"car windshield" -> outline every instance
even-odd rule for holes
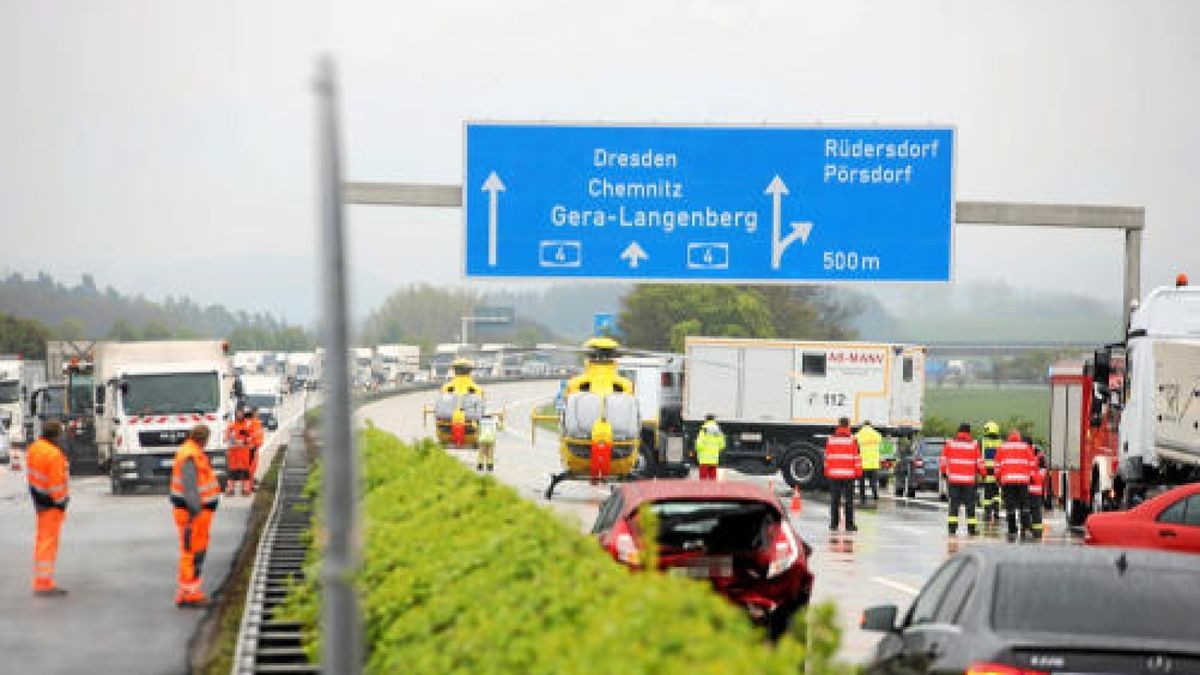
[[[921,454],[924,456],[940,456],[944,447],[944,443],[940,441],[935,442],[925,441],[921,447]]]
[[[998,567],[992,623],[996,631],[1060,633],[1094,636],[1196,640],[1195,618],[1200,615],[1200,594],[1195,591],[1200,582],[1200,564],[1191,570],[1149,568],[1131,562],[1122,573],[1118,565],[1039,565],[1012,563]]]
[[[218,409],[219,402],[217,373],[181,373],[126,376],[123,380],[123,409],[125,414],[136,415],[185,412],[196,413],[211,413]]]
[[[245,404],[257,408],[269,408],[277,406],[279,402],[277,395],[267,394],[250,394],[245,397]]]
[[[14,403],[20,401],[20,386],[18,380],[8,380],[6,381],[0,381],[0,403]]]

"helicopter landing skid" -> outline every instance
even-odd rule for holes
[[[555,488],[561,482],[570,480],[579,481],[611,483],[636,480],[635,476],[616,476],[610,475],[602,477],[594,477],[589,474],[582,474],[565,471],[556,474],[552,474],[550,483],[545,493],[544,497],[547,501],[551,500]]]

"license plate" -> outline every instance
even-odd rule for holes
[[[733,567],[731,558],[725,557],[712,557],[692,560],[682,564],[668,568],[671,575],[690,578],[703,578],[726,577],[732,576]]]
[[[169,468],[173,467],[173,458],[168,459],[164,459],[160,460],[160,467],[165,468]]]

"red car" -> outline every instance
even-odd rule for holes
[[[1089,516],[1084,526],[1086,543],[1096,545],[1135,547],[1200,554],[1200,482],[1178,487],[1155,497],[1127,511],[1094,513]]]
[[[814,580],[807,563],[812,549],[797,535],[777,497],[764,488],[748,483],[726,481],[656,480],[620,484],[601,506],[593,530],[600,543],[618,562],[636,568],[641,566],[639,508],[646,504],[658,518],[658,568],[669,574],[707,579],[716,591],[747,610],[754,621],[768,626],[774,638],[785,631],[793,614],[808,602]]]

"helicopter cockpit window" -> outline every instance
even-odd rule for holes
[[[590,436],[593,425],[600,417],[602,399],[598,395],[588,392],[582,392],[567,398],[564,416],[564,425],[567,436],[575,438],[586,438]]]
[[[805,377],[825,377],[826,373],[826,353],[805,353],[802,357],[802,372]]]
[[[615,393],[608,396],[606,400],[606,407],[607,417],[613,431],[614,440],[630,440],[639,437],[640,423],[636,398],[629,394]]]
[[[475,393],[469,393],[463,397],[462,406],[465,417],[469,420],[478,420],[483,416],[484,408],[484,402],[481,396]]]
[[[443,393],[436,401],[434,406],[435,416],[440,419],[448,419],[452,417],[454,412],[458,406],[458,398],[455,394],[449,393]]]

